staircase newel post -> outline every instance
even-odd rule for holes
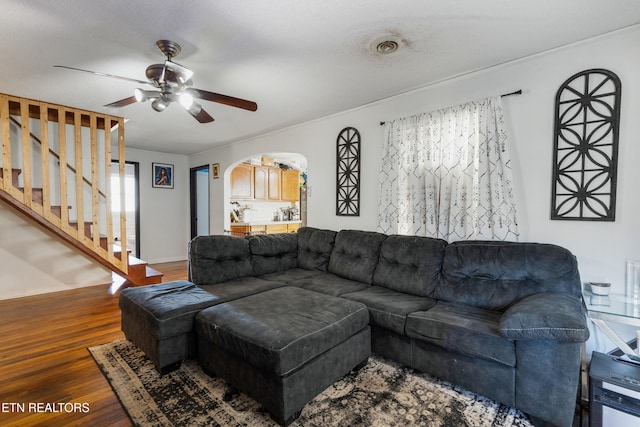
[[[118,134],[118,147],[120,195],[120,234],[122,250],[123,271],[127,274],[129,259],[128,261],[126,224],[125,193],[125,151],[124,128],[124,120],[119,117]]]
[[[111,190],[111,147],[111,128],[112,118],[108,116],[104,118],[104,145],[105,191],[106,217],[105,215],[106,225],[107,247],[107,255],[110,262],[115,263],[115,259],[113,249],[114,238],[113,234],[112,213],[112,206],[111,199],[112,195]]]
[[[14,192],[12,189],[13,185],[12,180],[8,178],[12,176],[11,157],[10,124],[9,103],[8,95],[0,95],[0,125],[1,129],[2,155],[2,178],[0,178],[0,188],[10,193]]]

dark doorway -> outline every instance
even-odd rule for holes
[[[209,171],[209,165],[205,165],[196,167],[190,169],[190,203],[191,207],[190,211],[191,219],[191,238],[202,235],[209,235]]]

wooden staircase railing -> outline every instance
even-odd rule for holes
[[[8,95],[0,94],[0,137],[2,148],[0,156],[0,199],[103,265],[138,285],[159,282],[161,278],[148,279],[145,272],[148,268],[145,263],[130,255],[127,249],[125,210],[121,209],[117,221],[120,239],[115,242],[111,195],[112,133],[117,135],[116,143],[120,189],[119,206],[125,207],[124,169],[124,120],[121,118]]]

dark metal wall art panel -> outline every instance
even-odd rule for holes
[[[359,131],[352,127],[347,127],[340,132],[337,139],[337,158],[336,203],[336,215],[341,216],[359,216],[360,212],[360,147],[361,139]]]
[[[617,75],[610,71],[602,69],[591,69],[576,74],[563,83],[557,92],[555,104],[554,156],[551,219],[560,220],[615,221],[617,165],[620,112],[621,82]]]

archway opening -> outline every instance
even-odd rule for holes
[[[263,153],[241,159],[229,166],[224,174],[225,184],[224,200],[225,208],[224,231],[229,234],[241,236],[252,234],[270,234],[296,231],[307,223],[307,159],[300,153]]]

